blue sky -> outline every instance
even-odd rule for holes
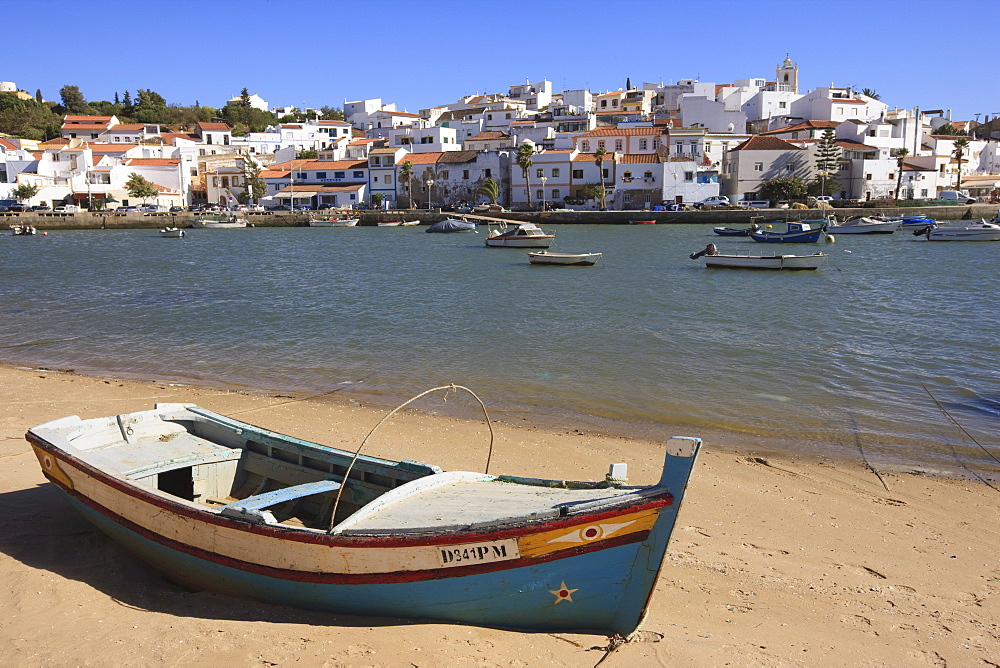
[[[245,87],[275,106],[341,107],[344,100],[379,98],[409,112],[454,101],[464,94],[506,92],[510,85],[549,79],[557,90],[583,88],[600,91],[649,82],[669,82],[689,78],[718,83],[753,77],[773,78],[776,65],[788,54],[800,67],[800,92],[827,84],[873,88],[890,107],[952,110],[955,121],[1000,114],[1000,55],[988,26],[996,19],[996,0],[960,0],[950,3],[909,0],[895,2],[790,0],[696,2],[616,0],[493,0],[376,1],[206,0],[111,0],[83,6],[76,0],[7,1],[3,7],[8,58],[1,78],[33,93],[40,88],[45,99],[58,100],[62,85],[77,85],[88,100],[113,99],[115,93],[150,88],[171,103],[220,106]]]

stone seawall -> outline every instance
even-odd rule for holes
[[[662,212],[632,211],[572,211],[488,213],[487,217],[543,224],[628,224],[630,220],[654,220],[659,224],[689,224],[748,225],[753,217],[761,216],[773,220],[795,220],[821,217],[824,212],[820,210],[741,209],[729,210]],[[169,226],[188,229],[197,215],[192,213],[85,213],[0,213],[0,230],[12,223],[28,223],[41,230],[76,229],[151,229]],[[860,215],[924,215],[938,220],[991,219],[997,214],[998,204],[978,204],[969,206],[897,207],[873,208],[840,208],[830,211],[841,220]],[[359,217],[361,226],[373,226],[380,222],[418,219],[422,224],[430,224],[451,216],[460,217],[464,215],[424,209],[410,210],[340,212],[312,212],[312,216],[330,215],[340,217]],[[280,227],[307,226],[311,214],[291,212],[250,212],[247,216],[249,224],[258,227]]]

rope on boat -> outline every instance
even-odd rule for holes
[[[398,406],[387,414],[373,427],[360,444],[345,472],[336,496],[331,515],[328,533],[332,532],[336,521],[336,513],[348,478],[362,450],[374,432],[385,422],[400,410],[419,398],[436,391],[464,390],[473,396],[482,407],[487,425],[490,432],[490,441],[484,474],[488,474],[488,471],[492,456],[494,437],[492,426],[485,404],[471,389],[460,385],[450,384],[429,389],[422,392]]]

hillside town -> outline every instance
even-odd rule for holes
[[[687,79],[668,84],[645,83],[602,92],[584,89],[555,91],[550,81],[510,85],[506,93],[472,94],[416,113],[398,110],[397,104],[377,99],[343,102],[344,120],[309,119],[295,123],[279,122],[263,131],[237,134],[221,118],[184,128],[122,123],[116,116],[64,115],[60,136],[46,141],[0,136],[0,199],[28,208],[74,211],[145,205],[161,209],[244,204],[268,209],[385,208],[437,208],[485,203],[511,209],[635,210],[700,202],[723,196],[735,205],[758,201],[769,180],[797,178],[827,199],[863,202],[882,199],[935,200],[942,191],[958,191],[979,202],[996,201],[1000,192],[1000,117],[971,120],[952,119],[950,109],[893,108],[873,90],[831,85],[801,92],[799,66],[787,57],[770,76],[716,83]],[[128,185],[137,175],[155,190],[138,200]],[[256,94],[228,101],[277,112]],[[31,198],[15,197],[17,187],[30,185]],[[0,93],[18,91],[14,83],[4,82]]]

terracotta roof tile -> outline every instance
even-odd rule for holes
[[[774,130],[761,133],[761,136],[771,135],[784,133],[801,130],[818,129],[834,129],[841,124],[837,121],[811,120],[806,121]]]
[[[628,128],[606,127],[596,128],[589,132],[576,136],[575,139],[594,137],[623,136],[657,136],[669,134],[667,129],[661,126],[655,127]]]
[[[106,124],[111,121],[111,116],[78,115],[77,115],[66,115],[64,118],[64,123],[76,123],[80,122],[91,123],[102,123]]]
[[[119,124],[110,127],[108,131],[117,132],[141,131],[145,128],[145,124]]]
[[[512,137],[507,133],[502,131],[483,131],[465,141],[477,141],[498,140],[509,139]]]
[[[409,161],[414,165],[422,165],[433,164],[437,162],[441,155],[441,152],[432,152],[428,153],[409,153],[405,155],[400,159],[399,163]]]
[[[571,162],[588,162],[593,163],[597,160],[595,154],[591,153],[580,153],[573,157]],[[607,152],[604,156],[603,162],[614,162],[616,154],[612,152]]]
[[[730,150],[734,151],[747,150],[776,151],[799,150],[804,150],[804,148],[797,146],[782,139],[776,137],[754,136]]]
[[[179,165],[180,161],[179,159],[141,158],[133,158],[128,160],[126,164],[131,165],[162,166],[175,166]]]
[[[622,164],[657,164],[661,163],[660,156],[654,153],[652,154],[622,154],[617,161]]]

